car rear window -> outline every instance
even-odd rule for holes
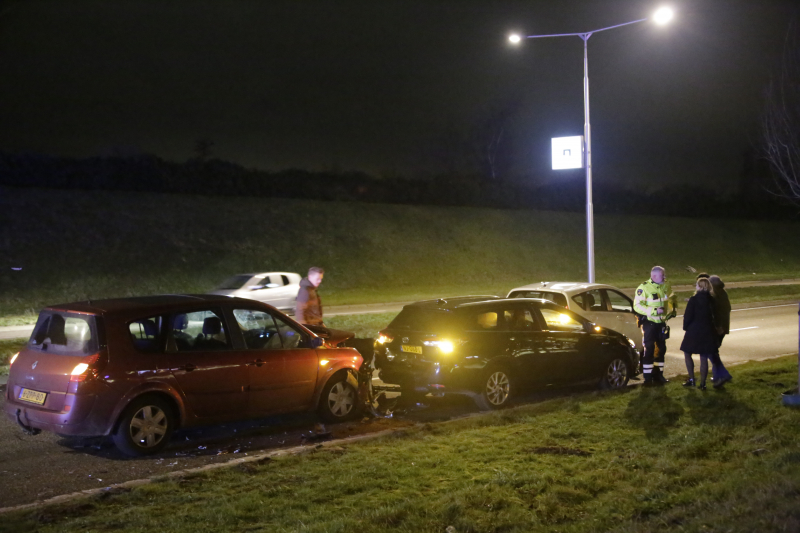
[[[67,356],[76,356],[96,353],[98,349],[96,323],[94,315],[81,314],[47,310],[41,312],[28,343],[28,349]]]
[[[460,323],[459,317],[451,311],[436,309],[414,308],[405,308],[398,315],[389,325],[389,329],[404,330],[414,332],[434,332],[462,329]]]

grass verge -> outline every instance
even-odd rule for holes
[[[364,443],[310,450],[305,454],[143,486],[125,494],[5,515],[0,525],[2,531],[34,530],[48,532],[127,530],[369,532],[375,531],[442,532],[452,526],[456,532],[589,531],[649,532],[656,531],[797,531],[800,526],[797,504],[800,491],[800,410],[781,406],[779,393],[797,381],[796,357],[735,366],[735,382],[722,391],[687,390],[673,385],[654,389],[633,388],[617,393],[584,393],[471,418],[423,426]]]
[[[0,316],[25,320],[46,305],[79,300],[165,293],[203,293],[234,273],[280,270],[304,272],[313,264],[326,268],[321,294],[327,305],[413,300],[469,293],[505,294],[512,287],[544,280],[586,280],[585,219],[582,213],[334,202],[268,198],[232,198],[123,192],[67,191],[3,188],[0,195],[0,255],[9,259],[0,273]],[[632,288],[646,278],[653,264],[662,264],[674,285],[695,281],[689,268],[717,273],[727,280],[796,278],[800,270],[800,248],[795,245],[800,229],[800,222],[697,219],[614,215],[595,216],[596,277],[599,281]],[[658,234],[658,246],[644,245],[652,242],[654,227]]]

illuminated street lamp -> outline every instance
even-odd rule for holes
[[[673,13],[670,8],[662,7],[655,12],[651,18],[645,18],[583,33],[573,33],[523,36],[516,34],[509,35],[509,43],[518,44],[524,39],[530,39],[552,37],[578,36],[584,41],[584,110],[585,118],[584,133],[585,147],[583,155],[583,164],[586,174],[586,180],[587,198],[586,202],[587,236],[588,280],[591,283],[595,282],[594,243],[592,188],[591,140],[589,96],[588,60],[587,49],[588,39],[595,33],[650,20],[661,26],[669,22],[673,17]]]

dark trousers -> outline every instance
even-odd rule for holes
[[[731,374],[727,370],[721,360],[719,353],[719,346],[713,357],[712,362],[713,368],[712,373],[714,381],[731,378]],[[720,347],[726,334],[722,334],[719,338],[718,342]]]
[[[664,336],[663,329],[664,324],[656,323],[645,321],[642,326],[643,330],[643,334],[644,354],[642,358],[642,368],[645,382],[651,381],[653,374],[659,375],[663,373],[666,350],[666,340]]]

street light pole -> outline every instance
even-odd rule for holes
[[[588,60],[588,39],[595,33],[646,21],[651,19],[645,18],[595,30],[589,32],[579,33],[554,34],[525,36],[524,39],[531,39],[557,37],[578,36],[584,41],[584,82],[583,86],[584,106],[584,140],[585,146],[583,155],[586,180],[586,209],[588,282],[595,283],[594,236],[592,191],[591,133],[589,95]],[[672,11],[667,8],[660,8],[652,18],[657,24],[664,24],[672,18]],[[513,33],[509,38],[510,42],[517,45],[523,37]]]

